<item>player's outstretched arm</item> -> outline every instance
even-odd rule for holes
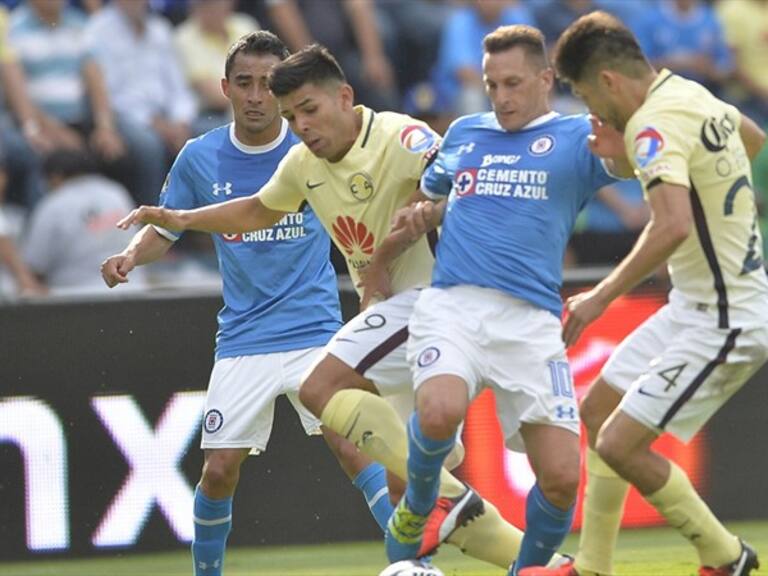
[[[745,146],[749,158],[752,160],[756,157],[766,142],[766,134],[752,119],[743,114],[740,129],[740,135]]]
[[[173,231],[194,230],[211,233],[241,233],[270,227],[280,220],[287,213],[267,208],[256,195],[191,210],[176,210],[153,206],[142,206],[134,210],[116,225],[124,230],[135,224],[152,224]]]
[[[649,199],[651,218],[628,256],[604,279],[593,289],[570,298],[566,302],[567,317],[563,329],[563,340],[567,347],[574,344],[585,328],[600,315],[612,301],[638,284],[658,268],[690,234],[693,224],[692,208],[689,197],[689,189],[683,186],[661,183],[653,187],[649,192]]]
[[[136,266],[154,262],[165,254],[172,245],[171,241],[163,237],[151,226],[146,226],[137,233],[123,252],[109,257],[101,265],[101,271],[102,277],[108,287],[112,288],[118,284],[129,282],[128,275]]]

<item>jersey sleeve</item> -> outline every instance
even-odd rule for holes
[[[699,138],[692,123],[686,121],[670,112],[660,114],[656,112],[652,117],[648,114],[636,115],[626,127],[624,139],[628,157],[635,168],[635,173],[646,192],[655,185],[662,182],[686,187],[690,186],[689,169],[689,159],[692,152],[692,146]]]
[[[297,212],[305,200],[305,196],[303,191],[306,184],[301,182],[301,169],[300,154],[301,146],[294,146],[282,160],[274,174],[258,193],[258,197],[267,208],[278,211],[287,212]]]
[[[403,178],[413,181],[413,188],[414,192],[418,187],[425,170],[434,160],[440,144],[440,136],[424,123],[406,116],[404,121],[397,133],[397,142],[392,142],[388,148],[394,152],[394,161],[393,165],[397,167],[399,173]]]
[[[613,184],[620,180],[608,172],[604,160],[593,154],[588,145],[588,139],[591,132],[591,127],[588,119],[585,115],[584,120],[584,127],[579,134],[576,154],[577,172],[581,178],[582,205],[584,205],[594,197],[599,189],[607,185]]]
[[[194,183],[195,177],[189,157],[191,153],[188,143],[180,152],[167,175],[160,194],[159,205],[166,208],[188,210],[201,206],[196,195]],[[181,237],[182,233],[170,231],[158,226],[154,226],[155,230],[162,236],[171,241],[176,241]]]
[[[447,131],[433,161],[427,167],[421,179],[421,189],[423,193],[434,199],[446,197],[450,194],[458,162],[458,157],[462,144],[454,124]]]

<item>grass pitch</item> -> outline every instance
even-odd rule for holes
[[[386,563],[382,542],[310,546],[306,547],[237,548],[227,551],[225,576],[376,576]],[[187,551],[146,555],[130,555],[78,560],[29,561],[22,563],[0,563],[0,576],[188,576],[192,574],[190,557]],[[618,575],[623,576],[695,576],[698,568],[695,551],[675,531],[668,529],[642,529],[622,532],[616,557]],[[504,571],[463,556],[449,546],[442,548],[434,560],[447,576],[504,576]],[[764,562],[768,562],[768,522],[730,523],[729,528],[748,541],[764,554]],[[563,550],[574,552],[577,542],[577,535],[571,535]],[[765,568],[753,574],[757,576],[768,572]]]

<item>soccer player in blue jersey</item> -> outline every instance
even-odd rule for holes
[[[484,38],[484,81],[495,111],[458,118],[448,129],[435,162],[423,174],[421,191],[441,204],[418,204],[407,228],[395,229],[389,243],[400,250],[413,240],[414,218],[424,218],[433,227],[442,217],[443,225],[431,287],[421,292],[409,323],[408,355],[416,389],[416,410],[409,422],[408,487],[387,527],[387,552],[392,561],[414,556],[419,548],[415,536],[436,502],[438,474],[472,399],[486,387],[494,391],[498,414],[509,449],[526,451],[538,481],[528,496],[526,512],[527,530],[511,574],[526,566],[546,563],[565,537],[571,525],[579,478],[579,413],[561,332],[561,288],[563,254],[577,214],[599,188],[615,180],[587,145],[591,127],[586,115],[565,117],[551,111],[547,100],[553,81],[541,33],[530,26],[501,27]]]
[[[265,451],[271,431],[275,398],[284,393],[293,404],[308,435],[320,433],[321,425],[298,401],[300,378],[341,325],[336,278],[329,260],[330,240],[314,213],[307,206],[267,228],[253,233],[213,235],[223,279],[224,306],[218,316],[219,326],[216,342],[216,358],[206,398],[201,445],[205,452],[205,462],[194,500],[195,537],[192,548],[196,576],[220,576],[225,546],[231,523],[232,498],[239,478],[239,468],[249,453]],[[221,87],[233,105],[234,121],[187,143],[174,163],[161,196],[161,205],[177,209],[195,208],[253,194],[268,181],[287,152],[299,141],[279,114],[276,100],[267,89],[266,78],[271,67],[288,56],[287,49],[275,35],[262,30],[245,36],[230,48]],[[341,465],[364,495],[378,523],[383,526],[391,511],[384,468],[363,456],[349,441],[323,430]],[[146,226],[138,233],[125,251],[106,260],[101,267],[104,280],[110,287],[126,282],[133,267],[159,259],[179,236],[160,227]]]

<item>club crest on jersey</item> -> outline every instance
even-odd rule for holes
[[[474,194],[477,177],[477,169],[464,169],[466,170],[461,170],[456,173],[454,180],[453,188],[457,196],[462,197]]]
[[[534,140],[529,147],[529,153],[534,156],[543,156],[549,154],[554,149],[555,143],[555,138],[550,135],[543,135]]]
[[[334,236],[338,244],[348,257],[372,256],[374,249],[374,236],[362,222],[356,222],[351,216],[339,216],[333,224],[332,228]]]
[[[635,160],[639,168],[644,168],[656,158],[663,149],[665,145],[664,139],[660,132],[650,126],[646,126],[636,136],[634,142],[634,150]]]
[[[360,201],[367,201],[374,195],[375,190],[372,178],[368,173],[361,171],[353,174],[348,180],[348,184],[350,191],[355,198]]]
[[[407,150],[414,153],[420,153],[429,150],[438,141],[435,133],[425,126],[419,125],[409,125],[402,128],[399,138],[401,145]]]
[[[423,368],[429,366],[433,364],[439,359],[441,354],[439,349],[435,347],[428,347],[421,352],[418,357],[417,362],[419,366]]]
[[[205,413],[204,420],[204,428],[207,433],[215,433],[222,427],[223,423],[223,416],[220,410],[212,409]]]

